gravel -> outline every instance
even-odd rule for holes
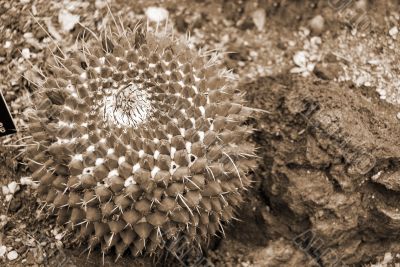
[[[18,255],[17,251],[13,250],[7,253],[7,259],[11,261],[16,260],[18,257]]]

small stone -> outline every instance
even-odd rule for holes
[[[393,259],[393,257],[390,252],[386,252],[384,256],[384,258],[382,262],[380,263],[383,264],[384,266],[386,265],[392,261]]]
[[[304,51],[299,51],[293,56],[293,60],[296,65],[300,67],[305,67],[307,65],[307,61],[308,53]]]
[[[58,234],[56,234],[55,237],[56,240],[61,240],[63,238],[64,234],[60,233]]]
[[[63,30],[66,32],[68,32],[73,29],[78,22],[79,22],[80,16],[78,15],[74,15],[69,12],[66,10],[60,10],[59,14],[58,15],[58,20],[61,25]]]
[[[22,49],[21,53],[22,55],[25,59],[29,59],[31,56],[30,57],[30,52],[29,48],[26,48]]]
[[[30,177],[21,177],[20,180],[20,184],[23,185],[32,185],[33,183],[32,178]]]
[[[0,245],[0,257],[4,257],[4,256],[7,251],[7,250],[6,246],[2,245],[1,247]]]
[[[315,64],[314,63],[311,63],[307,64],[306,68],[308,72],[312,72],[315,68]]]
[[[99,10],[107,7],[107,1],[103,0],[96,0],[95,3],[95,7],[97,11],[97,9]]]
[[[169,11],[164,8],[160,7],[148,7],[145,12],[146,15],[149,20],[157,23],[161,22],[167,19],[169,15]]]
[[[321,15],[317,15],[312,19],[310,20],[309,25],[311,29],[314,34],[318,35],[322,33],[324,29],[324,19]]]
[[[258,53],[257,52],[252,50],[253,51],[250,51],[249,55],[253,58],[257,58],[258,57]]]
[[[398,113],[397,113],[396,117],[398,117],[396,118],[400,120],[400,112]]]
[[[366,11],[368,6],[367,0],[359,0],[355,2],[355,8],[360,11]]]
[[[12,46],[12,42],[10,41],[6,41],[3,47],[7,49],[11,47]]]
[[[14,181],[12,182],[9,184],[8,183],[8,187],[10,194],[14,194],[20,190],[20,186]]]
[[[322,44],[322,41],[320,37],[318,36],[313,36],[312,38],[311,36],[310,42],[312,45],[312,47],[317,47]]]
[[[311,30],[307,28],[303,27],[301,27],[300,30],[300,34],[304,37],[309,36],[311,32]]]
[[[381,63],[382,62],[378,59],[370,59],[372,60],[368,60],[367,63],[371,65],[380,65]]]
[[[253,21],[258,30],[261,31],[264,29],[265,22],[266,20],[266,13],[264,9],[262,8],[258,8],[253,12],[251,16],[252,16]]]
[[[7,195],[10,194],[9,188],[6,186],[2,186],[2,193],[3,195]]]
[[[7,254],[7,259],[11,261],[12,261],[18,258],[18,253],[14,250],[13,250],[8,253]]]
[[[398,29],[397,26],[392,27],[389,31],[389,35],[394,39],[396,39],[398,33]]]

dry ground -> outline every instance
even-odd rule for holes
[[[237,215],[240,220],[226,226],[226,238],[215,238],[204,252],[204,257],[211,266],[331,266],[356,265],[398,262],[400,225],[397,212],[399,188],[396,183],[399,159],[397,114],[400,110],[399,69],[399,37],[396,30],[400,17],[400,8],[397,1],[360,0],[356,1],[274,1],[270,0],[198,1],[149,1],[109,0],[109,4],[114,15],[122,18],[126,27],[134,27],[138,20],[146,20],[144,12],[148,6],[160,6],[169,10],[169,22],[177,36],[190,33],[194,47],[208,49],[217,49],[222,52],[220,59],[236,75],[238,87],[245,93],[250,105],[271,112],[261,114],[250,121],[257,129],[253,137],[259,148],[260,166],[253,174],[254,186],[246,196],[247,201]],[[0,266],[98,266],[102,260],[99,251],[86,258],[83,247],[75,248],[62,241],[61,229],[54,227],[53,218],[39,213],[34,191],[29,182],[30,175],[23,160],[23,138],[29,135],[25,130],[25,113],[35,92],[39,69],[45,73],[55,47],[54,41],[67,51],[78,37],[83,37],[84,28],[77,23],[70,31],[63,28],[62,12],[78,15],[81,24],[96,31],[102,23],[111,23],[105,0],[84,1],[2,0],[0,7],[0,86],[20,131],[17,135],[0,138],[0,185],[12,188],[14,180],[19,186],[13,195],[6,188],[0,194]],[[362,147],[374,156],[375,164],[362,175],[348,176],[351,163],[342,152],[331,152],[332,143],[325,140],[339,140],[344,137],[349,139],[353,150]],[[128,256],[114,264],[112,255],[105,258],[105,266],[194,265],[193,258],[168,255],[158,259],[134,259]],[[330,117],[340,130],[322,138],[312,123],[301,117],[297,99],[320,104],[322,110],[310,120],[327,129],[321,116]],[[311,244],[309,236],[300,242],[303,233],[316,233],[321,245]],[[50,39],[44,29],[51,34]]]

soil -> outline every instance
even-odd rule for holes
[[[247,123],[254,126],[252,140],[257,146],[259,165],[252,173],[253,187],[246,192],[244,205],[236,212],[236,219],[226,226],[224,235],[217,236],[206,246],[177,255],[166,252],[156,257],[133,258],[129,254],[115,262],[115,255],[102,256],[99,250],[87,255],[84,244],[79,247],[71,246],[51,217],[40,211],[23,154],[23,141],[29,134],[26,130],[26,117],[41,74],[49,76],[48,67],[58,46],[68,52],[78,37],[90,38],[81,25],[96,31],[101,23],[110,23],[111,18],[105,1],[97,0],[86,1],[2,0],[0,6],[0,86],[19,130],[17,134],[0,138],[0,185],[4,187],[0,195],[0,266],[134,266],[393,266],[400,261],[400,214],[398,209],[400,198],[400,167],[399,114],[400,110],[398,34],[396,30],[400,17],[400,8],[397,1],[360,0],[356,1],[280,1],[261,0],[207,1],[192,0],[188,1],[134,1],[120,0],[108,1],[112,13],[121,19],[126,27],[134,27],[139,20],[146,20],[144,11],[150,6],[159,6],[168,10],[170,23],[176,36],[190,33],[192,44],[197,48],[220,50],[219,58],[235,77],[238,89],[246,95],[247,105],[256,111]],[[80,23],[67,31],[58,15],[65,11],[78,16]]]

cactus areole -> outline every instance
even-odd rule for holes
[[[245,140],[252,130],[242,122],[249,116],[249,109],[243,106],[241,97],[230,84],[226,74],[218,63],[189,48],[187,42],[159,33],[140,33],[136,32],[107,39],[88,41],[71,53],[51,67],[52,76],[47,77],[40,89],[35,108],[30,115],[29,126],[33,145],[26,151],[33,178],[39,182],[38,195],[43,204],[43,211],[56,215],[56,222],[72,234],[74,241],[87,244],[90,250],[99,246],[104,254],[113,249],[119,257],[129,250],[134,255],[159,252],[168,240],[184,237],[192,243],[201,242],[222,230],[223,224],[233,217],[234,209],[242,202],[241,194],[251,181],[245,176],[254,163],[254,147]]]

